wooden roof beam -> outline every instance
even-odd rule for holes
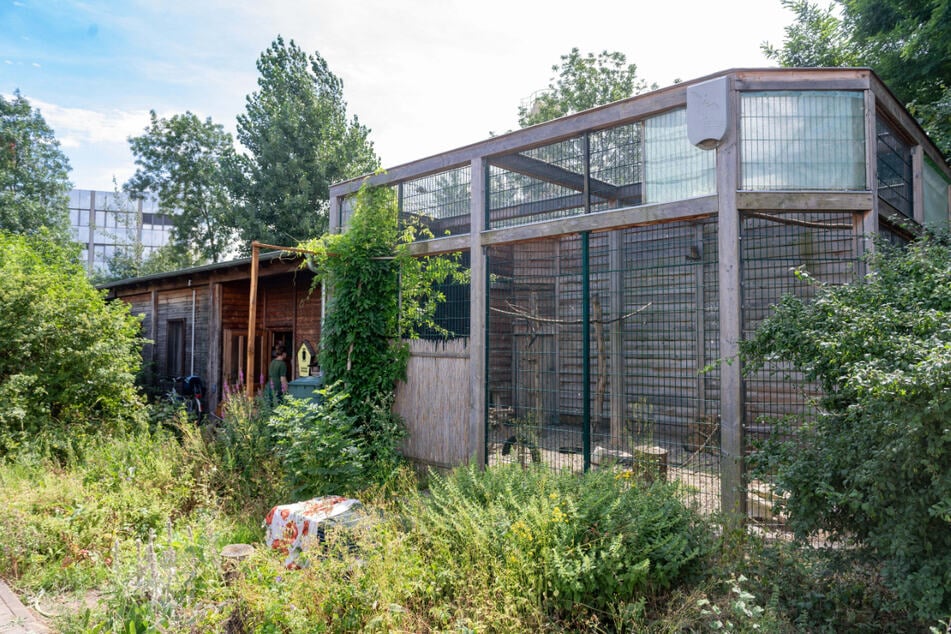
[[[498,167],[533,178],[565,187],[580,192],[584,190],[584,175],[566,169],[522,154],[510,154],[489,159],[489,163]],[[604,199],[618,201],[620,197],[617,187],[606,182],[591,178],[590,183],[591,194]]]

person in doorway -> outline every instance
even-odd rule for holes
[[[275,349],[275,355],[269,366],[268,377],[268,386],[271,396],[272,403],[278,403],[287,391],[288,387],[288,377],[287,354],[283,347],[279,347]]]

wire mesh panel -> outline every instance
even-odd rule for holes
[[[434,290],[440,297],[433,314],[433,327],[423,327],[416,333],[421,339],[436,340],[446,340],[464,338],[468,338],[470,334],[470,320],[471,284],[467,281],[460,281],[450,277],[434,285]],[[455,261],[460,270],[466,272],[466,279],[470,268],[470,251],[464,251],[459,253],[447,254],[440,257],[451,258]]]
[[[494,247],[489,251],[488,393],[487,458],[489,464],[508,461],[533,462],[576,470],[617,466],[641,473],[657,470],[664,477],[685,482],[705,508],[716,510],[719,498],[718,372],[701,370],[714,364],[718,354],[716,224],[711,221],[699,223],[682,222]]]
[[[716,193],[715,177],[715,153],[701,149],[691,143],[688,138],[686,109],[680,108],[646,119],[644,123],[645,149],[645,201],[652,203],[669,202]]]
[[[935,164],[926,156],[923,167],[923,203],[924,223],[931,228],[940,229],[947,229],[949,222],[949,199],[948,194],[949,180],[940,172]]]
[[[425,239],[450,235],[467,234],[470,230],[471,170],[469,166],[464,166],[455,169],[402,182],[399,187],[400,220],[403,225],[412,223],[427,228],[432,235],[421,234],[417,239]]]
[[[338,225],[340,233],[341,232],[345,231],[349,226],[355,210],[356,198],[356,194],[352,194],[342,198],[340,201]]]
[[[495,228],[519,225],[532,222],[581,214],[584,210],[584,138],[577,137],[534,149],[490,159],[488,182],[489,228]]]
[[[589,153],[590,176],[593,184],[591,211],[599,211],[641,204],[643,200],[643,124],[638,122],[592,132],[589,137],[590,148]]]
[[[908,218],[913,218],[912,191],[912,163],[911,146],[897,135],[892,126],[880,116],[876,122],[877,144],[877,192],[880,199]]]
[[[855,280],[859,270],[858,252],[860,236],[855,235],[852,214],[847,212],[820,214],[781,214],[745,213],[742,218],[742,314],[744,337],[750,337],[784,295],[789,294],[806,299],[814,295],[815,287],[796,274],[798,270],[823,283],[842,284]],[[746,378],[744,421],[747,448],[755,450],[757,444],[787,424],[791,431],[814,414],[814,403],[819,394],[817,385],[803,381],[803,377],[785,365],[777,364]],[[778,524],[782,519],[774,517],[772,509],[776,499],[768,482],[754,479],[749,484],[748,510],[752,518],[768,524]]]
[[[614,244],[607,244],[609,259],[615,249],[620,249],[621,277],[616,281],[612,266],[603,272],[592,266],[596,280],[591,285],[601,297],[612,298],[618,282],[623,299],[612,308],[605,320],[607,347],[611,345],[611,336],[619,337],[617,373],[614,389],[620,392],[607,400],[620,400],[620,407],[609,412],[594,408],[594,415],[612,420],[609,439],[634,456],[635,462],[652,453],[663,456],[669,479],[676,479],[691,487],[703,507],[711,511],[719,508],[719,385],[717,369],[704,371],[718,359],[719,337],[717,277],[717,234],[715,220],[696,223],[683,222],[632,228],[619,232]],[[594,249],[591,261],[603,260]]]
[[[548,465],[582,468],[581,455],[575,450],[582,445],[582,390],[579,383],[564,394],[562,374],[580,374],[580,359],[569,350],[577,348],[582,329],[580,297],[566,287],[578,287],[580,264],[568,247],[578,237],[570,237],[495,247],[488,252],[490,284],[487,347],[489,416],[487,430],[487,455],[490,465],[500,461],[542,462]]]

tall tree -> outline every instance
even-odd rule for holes
[[[571,52],[561,56],[561,64],[552,66],[552,70],[558,74],[551,80],[548,90],[539,96],[530,105],[519,107],[519,125],[523,128],[587,109],[630,97],[648,89],[647,82],[637,77],[635,64],[628,64],[624,53],[603,51],[596,56],[592,52],[583,57],[577,48],[572,48]]]
[[[0,95],[0,228],[18,234],[34,234],[44,227],[60,240],[69,240],[68,196],[71,185],[68,179],[69,163],[53,133],[38,110],[34,110],[26,99],[17,90],[10,101]]]
[[[161,119],[152,110],[150,124],[142,135],[128,139],[139,168],[124,188],[134,196],[152,192],[158,195],[162,211],[174,217],[172,244],[183,253],[196,252],[203,258],[217,263],[233,246],[234,216],[228,177],[228,171],[236,159],[232,136],[209,118],[203,121],[192,112]]]
[[[769,43],[763,43],[761,47],[764,54],[785,67],[828,67],[849,66],[858,64],[859,56],[850,34],[832,4],[824,7],[806,0],[781,0],[782,5],[794,13],[795,21],[784,29],[785,35],[782,47],[778,48]]]
[[[280,35],[258,59],[258,90],[246,98],[246,113],[237,116],[237,137],[250,154],[242,158],[244,211],[239,230],[246,243],[256,240],[277,244],[292,244],[321,235],[326,229],[330,183],[374,171],[380,165],[368,136],[369,130],[354,117],[348,120],[342,81],[331,72],[326,61],[317,53],[308,55],[292,40],[286,43]]]
[[[808,0],[780,0],[795,14],[795,22],[787,28],[781,49],[764,42],[763,53],[785,66],[869,66],[876,72],[917,119],[947,157],[951,156],[951,0],[838,0],[824,8]]]

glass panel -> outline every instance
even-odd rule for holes
[[[686,109],[679,109],[645,120],[645,143],[645,202],[652,203],[668,202],[716,193],[715,170],[715,152],[700,149],[689,142],[687,135]]]
[[[744,93],[741,98],[741,128],[742,188],[749,190],[866,190],[864,107],[864,93],[859,91],[765,91]]]
[[[907,217],[913,219],[912,190],[912,158],[910,145],[897,136],[891,125],[880,117],[876,121],[877,149],[877,167],[878,195],[880,199]]]
[[[927,157],[924,163],[923,179],[924,183],[924,194],[923,198],[924,208],[924,222],[926,226],[942,229],[948,228],[948,189],[949,181]]]
[[[341,199],[340,204],[340,220],[339,225],[341,233],[348,227],[353,214],[356,194],[353,194]]]

